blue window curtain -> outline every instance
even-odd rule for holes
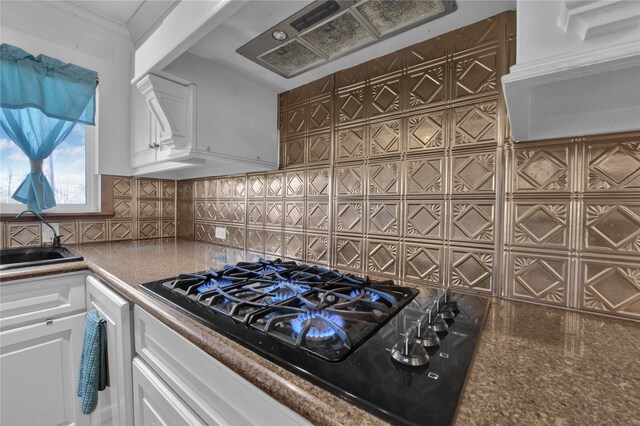
[[[42,171],[43,162],[68,135],[76,123],[95,125],[95,95],[97,83],[97,73],[93,71],[43,55],[35,57],[21,49],[4,43],[0,47],[0,124],[14,142],[30,160],[31,171],[11,197],[27,206],[30,210],[39,211],[56,206],[54,192]]]

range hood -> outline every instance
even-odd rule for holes
[[[448,14],[456,10],[457,6],[454,0],[318,0],[263,33],[240,48],[236,52],[264,67],[286,78],[290,78],[405,31]]]

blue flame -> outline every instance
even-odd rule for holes
[[[233,281],[228,279],[222,278],[218,280],[211,279],[196,288],[198,293],[203,293],[212,289],[220,287],[226,287],[233,284]]]
[[[275,292],[272,296],[275,300],[284,300],[292,297],[294,293],[291,288],[295,289],[298,291],[303,292],[309,290],[310,287],[287,280],[279,280],[278,282],[267,287],[262,290],[266,293],[270,293]]]
[[[370,296],[368,298],[369,301],[374,302],[380,299],[380,296],[376,293],[370,290],[364,290],[365,295],[364,299],[367,300],[366,296]],[[363,292],[363,290],[353,290],[350,294],[350,296],[355,298]]]
[[[311,325],[306,335],[306,338],[320,340],[327,339],[336,334],[336,331],[325,322],[321,320],[313,320],[318,317],[323,317],[331,321],[339,327],[343,327],[343,321],[341,317],[325,311],[310,311],[301,314],[291,321],[292,330],[297,334],[301,333],[309,322]]]

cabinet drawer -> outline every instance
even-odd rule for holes
[[[133,361],[134,412],[135,420],[134,424],[139,426],[156,425],[189,425],[196,426],[205,424],[140,358],[136,357]]]
[[[55,275],[5,282],[0,284],[0,330],[5,330],[50,319],[57,318],[86,310],[85,287],[85,272]]]
[[[253,385],[136,305],[134,312],[135,334],[135,350],[167,384],[208,424],[249,425],[253,424],[281,426],[299,424],[309,424],[306,420]]]

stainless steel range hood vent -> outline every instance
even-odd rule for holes
[[[455,11],[457,7],[454,0],[318,0],[262,34],[240,48],[236,52],[286,78],[290,78],[350,53]]]

